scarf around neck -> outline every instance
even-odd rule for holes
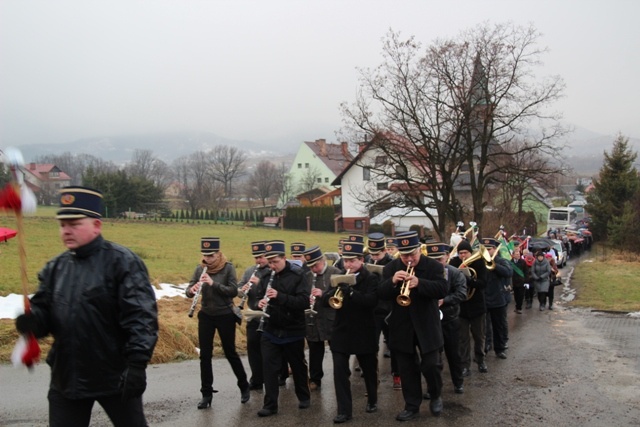
[[[202,262],[206,269],[207,274],[212,275],[217,273],[221,271],[224,267],[227,262],[227,259],[223,253],[219,251],[219,255],[211,264],[207,264],[204,260]]]

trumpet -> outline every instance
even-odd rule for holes
[[[248,297],[248,292],[250,291],[251,287],[253,284],[250,280],[255,277],[258,270],[260,266],[261,265],[257,264],[254,269],[247,283],[245,283],[249,285],[248,291],[243,294],[239,307],[241,310],[244,309],[244,306]]]
[[[355,275],[351,275],[349,270],[343,275],[331,275],[331,287],[337,287],[341,283],[345,283],[352,286],[356,283],[356,279]],[[334,309],[339,309],[342,307],[344,296],[341,290],[339,288],[333,296],[329,298],[329,305]]]
[[[197,291],[194,295],[193,300],[188,313],[188,317],[192,318],[200,296],[201,294],[204,283],[200,281],[196,283],[200,285]],[[202,272],[204,273],[206,271],[206,267],[204,264]]]
[[[263,313],[260,319],[260,322],[257,331],[262,332],[264,327],[265,318],[270,316],[267,312],[266,312],[268,308],[269,302],[269,297],[266,296],[266,291],[268,291],[273,286],[271,286],[274,279],[275,274],[275,270],[272,270],[270,276],[265,292],[265,296],[266,304],[263,309],[262,311]]]
[[[315,316],[317,315],[317,311],[314,310],[315,302],[316,298],[313,294],[313,290],[315,289],[315,285],[317,278],[317,274],[313,272],[313,279],[310,297],[310,308],[305,310],[307,321],[307,326],[315,326]]]
[[[405,307],[411,305],[410,290],[409,286],[410,282],[410,278],[404,280],[401,286],[400,290],[400,294],[397,296],[396,301],[399,305]],[[411,276],[414,272],[414,266],[413,268],[410,261],[407,266],[407,271],[406,269],[407,276]]]

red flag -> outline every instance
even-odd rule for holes
[[[12,183],[8,183],[0,192],[0,209],[8,210],[16,212],[20,211],[22,206],[20,194],[17,190],[16,186]]]

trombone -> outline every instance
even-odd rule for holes
[[[343,275],[332,275],[330,279],[332,287],[336,287],[340,284],[343,283],[347,284],[351,286],[355,285],[356,281],[356,276],[350,273],[350,269]],[[338,309],[342,308],[344,296],[341,290],[342,289],[338,289],[333,296],[329,297],[329,306],[334,309]]]
[[[396,301],[399,305],[405,307],[411,305],[410,290],[409,286],[410,282],[410,276],[412,276],[414,272],[414,268],[411,264],[409,261],[406,272],[408,277],[403,282],[400,289],[400,294],[397,296]]]

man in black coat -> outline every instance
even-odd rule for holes
[[[327,264],[327,260],[318,246],[313,246],[304,252],[305,263],[311,271],[311,289],[309,309],[306,313],[306,338],[309,351],[309,365],[310,391],[318,390],[321,386],[321,382],[324,375],[323,362],[325,351],[325,342],[330,341],[334,322],[337,311],[320,302],[323,295],[330,291],[330,276],[336,274],[341,274],[340,270]]]
[[[364,267],[363,242],[345,242],[343,249],[343,256],[345,267],[350,273],[347,277],[351,280],[355,275],[355,284],[340,283],[323,296],[323,303],[328,306],[331,298],[337,298],[336,294],[340,293],[342,297],[341,307],[336,308],[336,314],[330,341],[334,367],[334,381],[338,410],[338,414],[334,419],[334,423],[342,423],[352,419],[352,396],[349,378],[351,374],[349,366],[349,359],[352,354],[356,355],[363,373],[367,394],[366,412],[372,413],[377,411],[377,356],[378,346],[374,318],[374,310],[378,302],[377,290],[379,279],[378,275],[370,272]]]
[[[439,301],[440,310],[442,314],[441,324],[443,333],[444,345],[443,349],[449,365],[449,369],[454,388],[454,392],[458,394],[462,394],[464,390],[462,373],[463,367],[460,359],[459,346],[459,321],[460,303],[466,299],[467,295],[467,286],[466,279],[463,273],[456,268],[448,264],[450,246],[443,243],[432,243],[426,245],[427,256],[436,260],[442,264],[446,269],[449,286],[449,292],[447,296]],[[442,351],[440,356],[442,360]]]
[[[305,311],[309,306],[310,287],[306,275],[301,268],[293,265],[285,259],[285,245],[282,240],[266,242],[265,247],[265,256],[268,260],[269,267],[274,274],[261,279],[260,289],[265,289],[264,297],[257,306],[268,315],[263,321],[261,345],[263,360],[263,372],[265,388],[264,403],[263,408],[257,413],[261,418],[278,413],[279,377],[284,358],[290,364],[300,409],[310,408],[310,398],[308,369],[304,354],[304,340],[306,327]]]
[[[102,225],[103,198],[99,191],[84,187],[65,187],[60,193],[60,208],[57,212],[61,238],[67,250],[46,264],[38,276],[40,286],[31,299],[31,312],[17,317],[16,328],[22,333],[33,333],[36,338],[53,335],[54,341],[46,362],[52,368],[49,395],[49,426],[89,426],[92,408],[96,401],[101,405],[115,426],[147,426],[143,411],[142,396],[146,388],[146,369],[158,338],[157,308],[155,294],[143,261],[129,249],[104,239],[101,233]]]
[[[389,319],[390,338],[389,345],[397,358],[401,378],[405,409],[395,417],[400,421],[407,421],[418,417],[422,398],[421,371],[427,380],[429,392],[431,396],[430,411],[437,416],[442,412],[442,401],[441,396],[442,380],[440,371],[438,367],[439,351],[443,344],[443,339],[437,302],[448,294],[448,286],[443,266],[436,261],[421,254],[419,236],[414,232],[407,232],[396,235],[400,257],[395,259],[384,267],[383,279],[379,292],[380,298],[395,301]]]
[[[462,240],[457,246],[457,257],[451,258],[450,265],[467,271],[467,299],[460,304],[460,354],[463,367],[463,376],[469,376],[471,373],[470,369],[471,359],[470,334],[473,335],[475,360],[478,365],[479,372],[484,373],[488,372],[485,360],[485,319],[486,315],[485,298],[485,291],[487,280],[487,270],[485,262],[481,257],[469,262],[472,255],[472,247],[468,241]]]

